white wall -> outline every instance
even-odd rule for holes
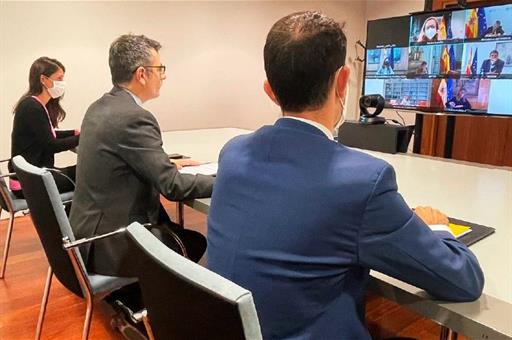
[[[0,154],[0,159],[10,156],[10,133],[12,126],[12,109],[19,96],[27,90],[29,66],[37,58],[44,55],[59,59],[67,68],[66,79],[68,86],[63,105],[69,114],[60,127],[69,128],[78,127],[89,104],[111,88],[108,60],[108,49],[111,42],[121,34],[129,33],[144,34],[161,42],[163,46],[161,53],[163,63],[167,65],[167,79],[162,88],[160,97],[146,105],[157,117],[163,130],[171,130],[230,126],[255,129],[264,124],[272,123],[281,113],[266,97],[262,89],[264,74],[262,52],[267,32],[276,20],[291,12],[308,9],[320,10],[340,21],[345,21],[348,41],[348,62],[352,69],[351,84],[351,100],[348,107],[349,118],[355,118],[357,97],[361,94],[362,64],[353,61],[355,57],[355,40],[365,40],[367,6],[364,0],[329,2],[275,2],[149,2],[0,2]]]

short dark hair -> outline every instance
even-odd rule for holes
[[[493,50],[488,54],[490,55],[494,53],[498,55],[499,55],[499,52],[497,50]]]
[[[268,34],[264,50],[264,59],[266,75],[271,87],[282,110],[290,112],[300,112],[307,109],[314,110],[322,107],[327,98],[329,89],[332,85],[336,71],[345,64],[346,52],[346,39],[341,25],[332,19],[319,12],[305,11],[291,14],[277,21],[272,27]]]
[[[132,79],[134,71],[139,67],[147,64],[151,62],[151,49],[158,51],[161,47],[160,43],[143,35],[126,34],[121,36],[111,44],[109,52],[109,64],[111,72],[112,81],[114,85],[117,85],[128,82]]]

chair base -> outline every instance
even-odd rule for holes
[[[3,254],[2,265],[0,273],[0,279],[4,279],[6,269],[8,256],[10,247],[10,242],[11,240],[14,223],[14,214],[13,212],[9,212],[10,215],[7,230],[6,239],[5,241]],[[1,210],[0,208],[0,212],[1,214]]]

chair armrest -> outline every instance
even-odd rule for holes
[[[89,238],[83,238],[76,240],[72,242],[70,241],[68,236],[64,237],[63,240],[63,248],[66,250],[73,248],[98,240],[116,235],[122,233],[126,231],[127,227],[123,227],[111,232],[100,235],[93,236]],[[145,223],[147,224],[141,224],[145,227],[149,227],[151,224],[149,223]]]

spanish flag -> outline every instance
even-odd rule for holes
[[[445,79],[441,79],[437,92],[441,102],[437,104],[441,107],[438,108],[444,109],[445,108],[445,104],[448,100],[447,91],[447,84]]]
[[[438,34],[438,40],[445,40],[447,39],[447,35],[446,22],[445,17],[443,16],[439,27]]]
[[[466,66],[465,73],[467,75],[472,75],[472,71],[471,68],[473,61],[473,55],[472,48],[470,48],[469,54],[467,58],[468,58]]]
[[[450,57],[447,44],[445,46],[442,53],[440,63],[440,73],[444,74],[449,73],[450,69]]]
[[[478,29],[479,25],[478,23],[479,21],[477,11],[476,9],[472,9],[469,16],[465,26],[465,30],[466,38],[477,38],[478,36]]]

